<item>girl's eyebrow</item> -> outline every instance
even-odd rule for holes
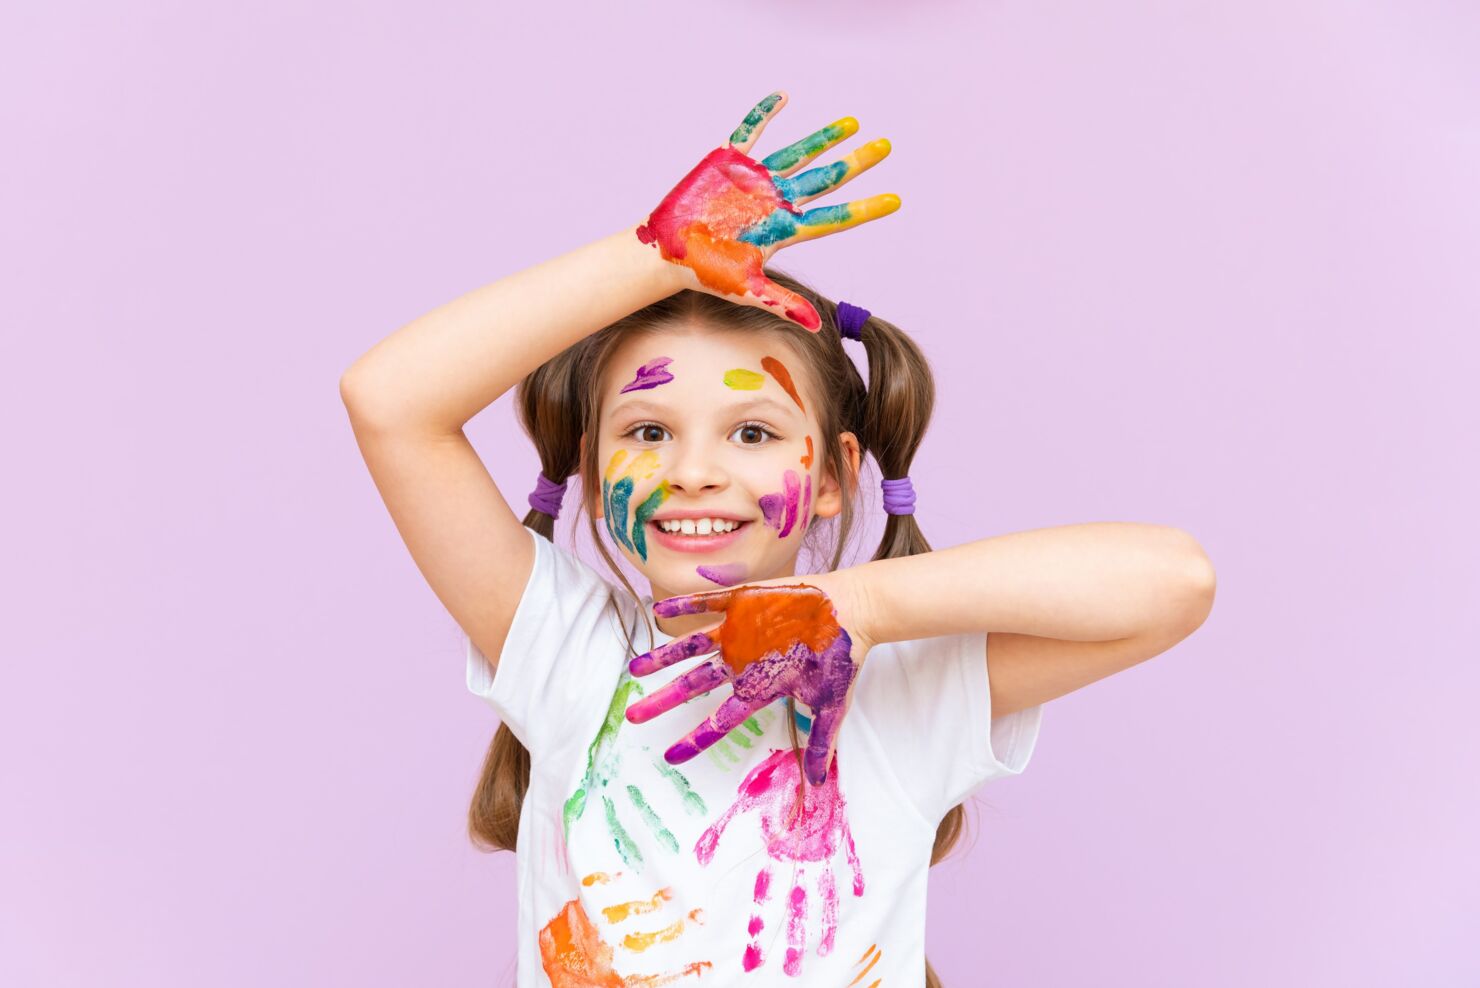
[[[769,397],[753,397],[724,407],[722,410],[734,414],[766,408],[783,415],[790,415],[793,409]],[[670,414],[674,407],[644,399],[634,399],[622,403],[611,412],[614,417],[625,413],[641,411],[656,415]]]

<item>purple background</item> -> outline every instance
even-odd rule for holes
[[[979,796],[976,844],[933,871],[929,949],[948,986],[1477,983],[1477,611],[1476,328],[1480,321],[1480,14],[1466,2],[1241,2],[794,3],[548,5],[301,3],[8,6],[0,26],[5,368],[5,681],[0,692],[0,982],[13,986],[510,985],[515,917],[512,855],[478,855],[464,839],[464,813],[495,717],[464,690],[459,630],[417,573],[360,461],[337,391],[338,375],[373,342],[452,296],[634,222],[764,94],[785,87],[793,98],[757,147],[765,153],[847,113],[897,149],[847,196],[897,191],[904,209],[877,224],[782,252],[777,263],[916,332],[941,375],[940,412],[915,469],[923,528],[939,546],[1024,528],[1097,520],[1159,521],[1193,531],[1217,564],[1220,592],[1209,623],[1172,653],[1050,704],[1031,768]],[[500,400],[469,431],[511,499],[532,489],[537,463]]]

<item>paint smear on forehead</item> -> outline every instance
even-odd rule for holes
[[[710,581],[724,587],[730,587],[743,583],[748,575],[748,567],[742,563],[732,563],[712,566],[700,566],[696,568],[697,574]]]
[[[770,356],[764,356],[761,361],[762,367],[772,375],[802,411],[805,412],[805,407],[797,392],[790,374],[780,360]]]
[[[723,379],[725,385],[731,389],[742,390],[758,390],[763,386],[765,378],[763,374],[743,368],[735,368],[725,372]]]
[[[673,358],[664,356],[659,357],[640,366],[633,381],[622,388],[618,394],[636,390],[650,389],[674,380],[674,376],[665,369],[667,365],[671,363]]]

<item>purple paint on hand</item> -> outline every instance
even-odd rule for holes
[[[650,389],[674,380],[674,376],[663,368],[673,361],[671,357],[659,357],[639,367],[634,380],[622,388],[619,393],[624,393],[635,390]]]

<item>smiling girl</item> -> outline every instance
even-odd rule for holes
[[[965,799],[987,781],[1022,773],[1035,747],[1044,703],[1164,652],[1201,625],[1213,601],[1214,571],[1196,539],[1177,528],[1135,523],[1087,523],[995,536],[933,551],[916,522],[908,472],[930,420],[934,391],[930,368],[905,332],[857,306],[836,302],[765,263],[777,250],[885,216],[900,206],[892,194],[805,208],[885,158],[890,145],[877,139],[827,165],[807,166],[858,129],[850,116],[757,160],[750,151],[787,96],[769,95],[639,223],[446,303],[377,344],[345,373],[340,388],[367,466],[421,573],[467,635],[467,685],[501,717],[470,812],[470,833],[484,846],[518,850],[518,985],[647,986],[691,979],[726,985],[938,985],[923,954],[927,871],[959,837]],[[465,437],[463,424],[516,386],[520,417],[543,467],[521,523]],[[840,569],[865,456],[882,469],[887,524],[873,561]],[[551,538],[570,483],[610,578]],[[827,572],[796,574],[802,545],[831,550]],[[619,570],[615,552],[650,584],[641,594]],[[862,347],[869,367],[865,384],[844,347]]]

